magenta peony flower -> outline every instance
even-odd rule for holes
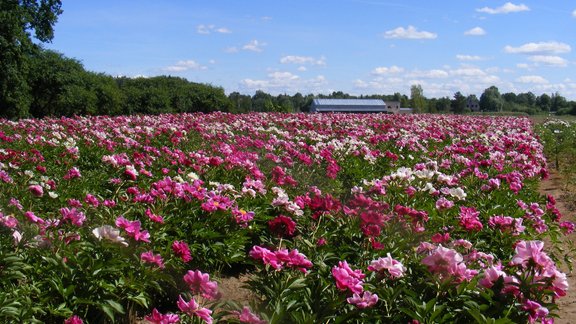
[[[172,249],[176,256],[180,257],[184,262],[188,262],[192,260],[191,253],[189,247],[186,242],[180,241],[174,241],[172,245]]]
[[[270,231],[278,237],[282,237],[289,238],[294,236],[296,228],[296,222],[289,217],[283,215],[279,215],[267,223]]]
[[[83,320],[79,317],[77,315],[73,315],[73,316],[69,318],[64,321],[64,324],[83,324]]]
[[[337,266],[332,267],[332,274],[336,281],[336,285],[339,290],[344,291],[348,290],[353,293],[359,294],[363,292],[363,280],[366,276],[358,269],[353,271],[349,266],[346,261],[340,261]]]
[[[180,320],[179,315],[170,313],[166,314],[161,314],[155,307],[152,312],[153,313],[146,316],[145,315],[145,320],[150,322],[154,324],[169,324],[178,323]]]
[[[206,323],[210,324],[214,321],[211,316],[212,312],[210,309],[202,307],[192,298],[191,300],[187,302],[183,299],[180,294],[177,304],[178,308],[189,316],[191,317],[196,316],[200,318],[206,322]]]
[[[165,266],[163,260],[163,259],[160,254],[155,254],[151,251],[148,251],[146,252],[141,253],[140,257],[141,261],[146,262],[144,263],[149,263],[157,265],[162,270]]]
[[[30,185],[29,188],[29,190],[32,194],[33,195],[37,197],[41,197],[44,195],[44,191],[42,187],[43,186],[37,185]]]

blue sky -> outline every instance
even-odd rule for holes
[[[171,75],[223,87],[227,93],[235,91],[251,95],[258,89],[274,94],[346,92],[352,94],[392,94],[396,92],[409,95],[411,85],[420,84],[426,97],[452,97],[456,91],[480,96],[487,87],[495,84],[502,92],[558,93],[574,101],[576,97],[576,3],[564,0],[504,1],[480,0],[390,0],[267,0],[213,0],[69,1],[63,0],[63,13],[55,27],[55,39],[46,47],[80,60],[88,70],[114,75],[141,76]]]

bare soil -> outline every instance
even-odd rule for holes
[[[576,208],[574,198],[574,191],[576,188],[570,188],[567,179],[555,170],[551,170],[549,178],[540,182],[540,193],[545,195],[548,194],[556,198],[556,206],[561,212],[563,221],[576,221]],[[568,294],[557,301],[559,308],[558,312],[559,316],[554,323],[559,324],[569,324],[576,323],[576,277],[574,272],[568,272],[567,267],[562,267],[562,271],[567,272],[567,277],[569,285],[569,289]],[[573,249],[572,242],[575,238],[575,234],[570,234],[564,241],[564,248],[567,250]]]

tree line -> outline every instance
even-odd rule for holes
[[[557,93],[537,96],[530,92],[517,94],[513,93],[501,94],[496,86],[488,87],[478,99],[475,95],[465,96],[457,91],[453,97],[426,98],[421,85],[411,85],[410,97],[404,94],[355,96],[338,91],[327,94],[282,94],[274,96],[258,89],[253,96],[234,92],[226,95],[223,88],[207,84],[190,82],[183,78],[168,76],[145,78],[114,77],[106,74],[87,71],[79,61],[54,51],[44,49],[39,43],[48,42],[54,37],[53,27],[62,11],[60,0],[2,0],[0,4],[0,86],[0,117],[12,119],[32,117],[86,115],[119,115],[222,111],[238,113],[249,112],[307,112],[314,98],[334,98],[338,99],[359,98],[380,99],[400,102],[401,107],[411,107],[417,113],[467,113],[477,105],[481,111],[494,112],[510,111],[531,114],[547,113],[566,114],[576,114],[576,102],[567,100]]]

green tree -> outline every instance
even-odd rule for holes
[[[435,102],[436,108],[437,111],[441,113],[445,113],[450,111],[451,107],[451,101],[449,97],[443,97],[441,98],[440,98]]]
[[[551,111],[555,112],[559,112],[564,110],[568,108],[568,103],[565,97],[562,96],[557,92],[551,95]]]
[[[410,102],[412,106],[413,110],[414,113],[423,112],[427,111],[426,110],[426,99],[424,96],[422,86],[418,84],[419,85],[412,85],[411,87],[411,91]]]
[[[491,86],[484,91],[480,98],[479,106],[482,111],[493,111],[493,112],[502,110],[503,102],[502,98],[499,91],[497,87]]]
[[[528,107],[535,107],[536,97],[532,92],[528,92],[526,93],[522,93],[518,94],[516,98],[516,102],[521,105]]]
[[[544,93],[536,98],[536,106],[538,106],[541,111],[550,113],[549,112],[551,111],[552,101],[551,97],[547,94]]]
[[[453,100],[451,100],[451,107],[453,112],[457,114],[462,114],[466,108],[466,97],[459,91],[454,94]]]
[[[9,118],[19,118],[28,116],[29,105],[32,101],[29,84],[26,79],[29,67],[28,60],[29,56],[39,50],[39,46],[32,41],[32,37],[41,42],[49,42],[53,37],[53,27],[57,20],[58,15],[62,13],[60,0],[1,0],[0,5],[0,72],[0,98],[1,116]]]

